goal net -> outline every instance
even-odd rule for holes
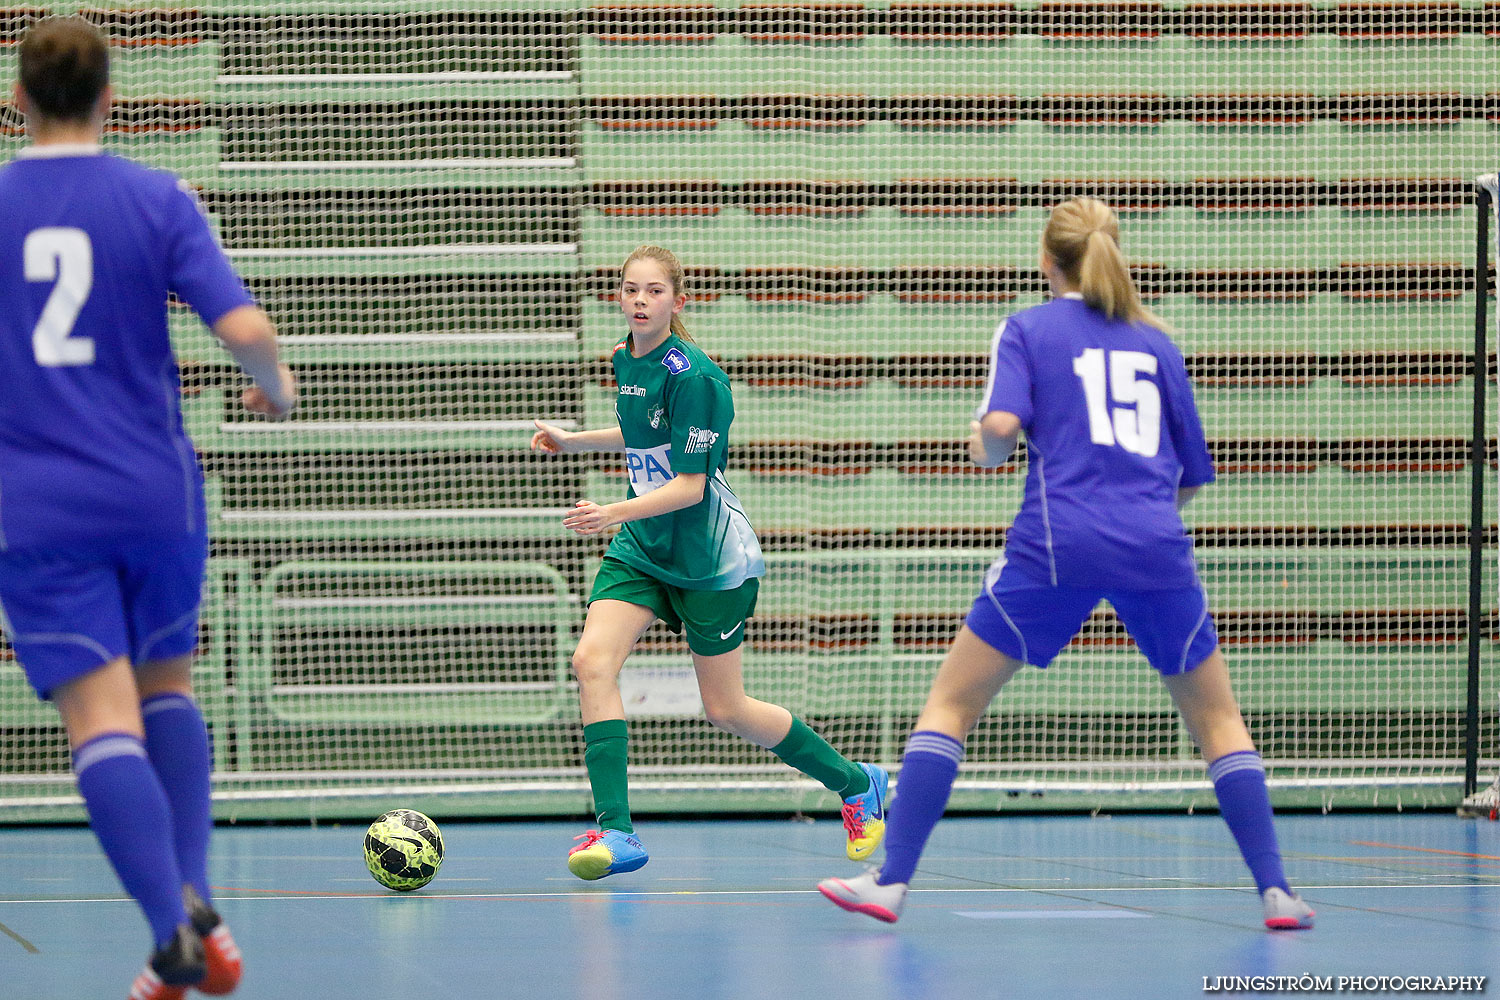
[[[999,319],[1044,298],[1037,247],[1048,208],[1069,194],[1097,195],[1116,207],[1137,280],[1186,355],[1220,475],[1186,514],[1241,703],[1280,805],[1452,804],[1461,796],[1465,734],[1473,317],[1471,178],[1494,161],[1497,9],[1471,0],[1416,3],[898,2],[771,4],[298,0],[294,3],[87,7],[111,38],[116,100],[106,148],[180,173],[199,189],[229,252],[280,329],[304,396],[292,421],[262,424],[237,408],[240,377],[190,313],[173,306],[187,417],[208,480],[214,539],[196,684],[215,736],[218,808],[223,816],[364,814],[396,803],[442,814],[587,812],[578,711],[568,663],[604,540],[573,537],[559,522],[576,500],[624,498],[618,458],[530,453],[532,419],[591,429],[614,421],[609,352],[623,330],[611,293],[624,256],[642,242],[670,247],[689,267],[688,329],[733,379],[736,413],[728,478],[760,533],[770,564],[744,651],[749,693],[787,706],[852,757],[894,765],[939,662],[1019,501],[1026,459],[986,473],[967,464],[963,444]],[[1154,675],[1104,605],[1048,671],[1024,671],[994,704],[971,739],[953,803],[973,809],[1211,804],[1204,770]],[[637,810],[832,808],[832,798],[755,747],[703,722],[685,645],[655,626],[622,673]],[[0,663],[0,818],[76,815],[64,739],[11,662]],[[1482,731],[1496,729],[1494,502],[1484,554]],[[42,11],[78,9],[45,4],[0,15],[0,42],[13,42]],[[19,117],[0,111],[0,156],[22,145]]]

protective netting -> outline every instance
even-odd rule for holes
[[[853,756],[894,764],[930,680],[1018,501],[1025,458],[989,473],[968,466],[962,446],[998,319],[1042,298],[1037,246],[1048,206],[1070,194],[1096,194],[1117,207],[1138,280],[1186,353],[1221,477],[1187,513],[1239,695],[1280,803],[1456,802],[1463,768],[1474,286],[1471,176],[1495,165],[1500,8],[1478,3],[908,3],[612,5],[302,1],[293,4],[87,9],[112,37],[116,94],[107,147],[180,172],[199,188],[231,254],[281,328],[304,398],[290,423],[260,424],[239,411],[233,367],[189,314],[176,316],[189,419],[209,482],[214,548],[198,683],[217,743],[218,788],[226,814],[366,811],[370,800],[451,811],[583,811],[587,794],[568,658],[603,542],[564,533],[559,515],[576,500],[624,497],[620,462],[607,456],[542,457],[527,450],[532,418],[591,428],[614,421],[608,353],[622,329],[610,295],[621,260],[641,242],[671,247],[689,267],[688,328],[734,379],[736,414],[730,475],[771,562],[745,652],[750,692],[788,706]],[[1050,670],[1018,677],[973,736],[955,803],[973,806],[1211,802],[1201,768],[1161,686],[1105,607]],[[760,750],[701,722],[685,645],[654,628],[624,672],[638,808],[793,808],[834,803]],[[65,746],[50,708],[35,704],[12,662],[0,671],[0,811],[46,817],[70,806]],[[1483,732],[1495,731],[1495,565],[1486,563]],[[0,12],[0,43],[45,11],[45,6]],[[0,154],[20,146],[19,120],[7,108]]]

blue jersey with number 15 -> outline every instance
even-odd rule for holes
[[[189,304],[210,325],[233,309],[253,301],[221,250],[193,193],[179,179],[86,146],[31,146],[0,171],[0,479],[0,549],[33,550],[204,530],[202,477],[181,420],[179,375],[167,330],[168,293]]]
[[[1010,316],[996,332],[991,379],[978,414],[1000,410],[1018,415],[1026,435],[1029,468],[1023,505],[1006,537],[1005,559],[1042,583],[1083,588],[1158,590],[1193,586],[1197,579],[1191,543],[1176,507],[1177,489],[1211,483],[1215,473],[1181,354],[1164,332],[1144,324],[1113,320],[1071,294]]]

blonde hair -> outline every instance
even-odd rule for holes
[[[685,272],[680,260],[669,250],[655,245],[643,245],[636,248],[626,259],[621,266],[620,277],[623,284],[625,271],[632,262],[643,259],[652,260],[660,264],[675,295],[686,295]],[[681,319],[680,314],[673,314],[670,323],[670,332],[680,338],[689,342],[694,342]]]
[[[1119,223],[1115,212],[1100,200],[1088,197],[1075,197],[1061,203],[1053,209],[1044,230],[1042,247],[1071,284],[1077,285],[1086,303],[1112,318],[1144,323],[1165,331],[1169,327],[1142,303],[1119,245]]]

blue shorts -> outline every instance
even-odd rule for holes
[[[1001,560],[987,572],[981,592],[967,616],[966,625],[984,642],[1013,659],[1045,668],[1078,632],[1100,600],[1108,600],[1124,626],[1153,667],[1163,675],[1182,674],[1194,668],[1213,652],[1219,643],[1202,585],[1188,588],[1148,591],[1088,589],[1052,586],[1035,580]]]
[[[197,533],[61,550],[0,553],[0,620],[27,677],[41,698],[48,699],[56,688],[124,655],[138,665],[191,653],[197,644],[198,619],[207,553],[206,535]]]

